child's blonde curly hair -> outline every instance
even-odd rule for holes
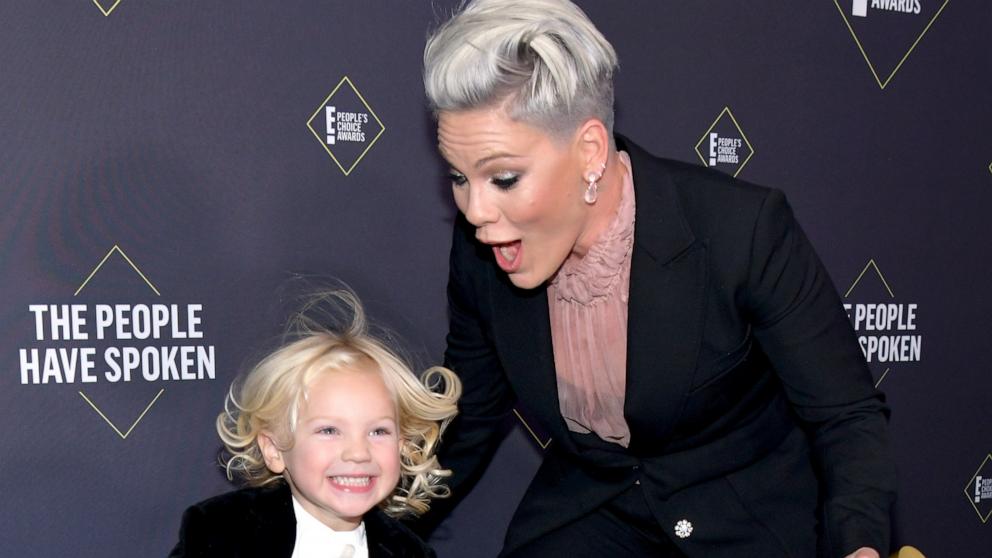
[[[421,515],[429,509],[430,499],[447,497],[450,489],[441,482],[452,473],[442,468],[434,454],[441,434],[457,412],[457,400],[461,392],[461,384],[454,372],[442,367],[430,368],[418,379],[401,357],[369,332],[364,313],[355,295],[346,289],[315,296],[292,320],[287,342],[263,359],[241,380],[232,385],[225,402],[225,410],[217,417],[216,428],[229,454],[223,461],[229,480],[237,476],[251,486],[265,485],[281,478],[266,467],[258,437],[263,432],[273,435],[286,450],[291,447],[301,404],[306,400],[308,387],[315,378],[325,373],[374,364],[392,395],[398,411],[401,471],[398,486],[380,505],[390,516]],[[310,314],[313,309],[326,303],[339,307],[333,318],[349,317],[337,332],[317,323]]]

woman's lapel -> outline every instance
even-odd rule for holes
[[[271,486],[255,491],[254,501],[248,505],[248,512],[251,516],[253,525],[245,530],[244,549],[248,555],[271,556],[290,556],[295,545],[296,531],[296,522],[290,489],[281,479]]]
[[[517,289],[503,274],[495,274],[491,289],[493,316],[493,335],[503,367],[520,402],[530,414],[538,419],[556,444],[571,444],[567,439],[567,429],[559,411],[559,403],[546,287],[529,290]]]
[[[695,238],[686,220],[674,181],[664,163],[621,137],[617,143],[631,155],[635,182],[636,210],[634,253],[632,257],[628,315],[628,333],[625,417],[631,432],[631,450],[635,453],[651,453],[657,451],[656,442],[667,437],[681,412],[695,372],[703,325],[705,287],[707,278],[706,243]]]

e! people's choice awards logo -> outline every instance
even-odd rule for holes
[[[974,508],[982,522],[986,523],[992,515],[992,454],[988,454],[985,459],[965,488],[965,494],[971,504]]]
[[[844,307],[857,335],[857,339],[876,381],[876,388],[885,379],[894,363],[913,363],[922,361],[922,335],[918,329],[919,304],[898,300],[876,263],[872,258],[865,266],[844,295]]]
[[[349,175],[383,133],[385,128],[370,106],[349,78],[344,76],[306,122],[308,127],[329,155],[345,175]]]
[[[884,89],[916,48],[950,0],[833,0],[852,37],[880,88]]]
[[[96,266],[75,292],[72,303],[41,301],[27,305],[33,327],[32,346],[19,348],[19,372],[21,385],[52,387],[62,385],[78,386],[78,395],[125,440],[165,391],[162,385],[175,382],[213,380],[216,376],[216,353],[214,345],[206,343],[204,332],[204,310],[202,304],[161,299],[161,293],[128,256],[116,244]],[[109,297],[104,289],[93,288],[105,275],[108,281],[130,279],[123,293],[115,289]],[[134,408],[135,402],[144,407]]]
[[[704,166],[716,168],[736,177],[754,154],[754,150],[729,107],[725,107],[696,144],[695,150]]]

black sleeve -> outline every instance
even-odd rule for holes
[[[168,558],[181,558],[204,557],[208,556],[207,530],[205,525],[206,521],[205,514],[199,506],[191,506],[184,512],[179,533],[179,541],[170,553]]]
[[[754,229],[748,283],[748,311],[758,340],[781,380],[794,410],[809,431],[822,488],[824,542],[831,555],[842,557],[863,546],[874,548],[884,556],[888,554],[890,509],[895,497],[895,475],[886,432],[888,412],[883,396],[875,387],[838,294],[781,192],[772,191],[764,201]]]

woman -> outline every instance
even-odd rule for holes
[[[498,441],[497,426],[518,402],[537,416],[554,439],[508,530],[502,556],[783,556],[876,557],[887,552],[894,475],[886,440],[887,407],[871,379],[836,291],[780,192],[740,182],[708,170],[654,157],[612,130],[615,51],[580,10],[566,0],[476,0],[432,34],[425,51],[425,89],[438,121],[439,150],[450,165],[453,194],[461,215],[454,230],[449,283],[450,327],[445,363],[459,374],[465,387],[459,417],[442,450],[442,460],[455,471],[452,490],[462,494],[490,458]]]

